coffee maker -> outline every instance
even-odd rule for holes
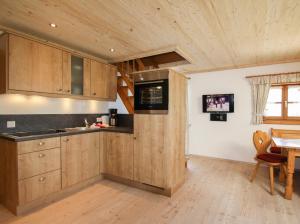
[[[109,109],[109,125],[112,126],[117,126],[117,109]]]

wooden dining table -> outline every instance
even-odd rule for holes
[[[293,192],[293,178],[295,170],[295,161],[296,157],[300,157],[300,139],[290,139],[286,138],[272,137],[272,139],[275,145],[282,148],[283,154],[287,155],[287,174],[286,179],[285,194],[285,198],[289,200],[293,199],[292,198]]]

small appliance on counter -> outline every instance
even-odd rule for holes
[[[117,109],[109,109],[109,125],[112,126],[117,126]]]
[[[109,116],[107,115],[103,115],[101,116],[102,118],[102,124],[105,125],[109,125]]]
[[[100,116],[96,118],[96,123],[92,124],[91,127],[106,128],[110,126],[109,123],[109,116],[107,115],[100,115]]]

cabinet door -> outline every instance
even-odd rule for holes
[[[106,99],[116,99],[117,83],[116,69],[114,66],[105,64],[92,60],[91,61],[91,96]]]
[[[83,95],[86,96],[91,96],[91,60],[86,58],[84,58],[84,84]]]
[[[103,164],[103,173],[109,174],[111,175],[128,179],[133,179],[133,134],[117,133],[107,133],[103,133],[103,137],[101,143],[102,145],[101,150],[103,150],[101,153],[101,160]]]
[[[79,57],[71,54],[72,53],[67,52],[63,52],[63,93],[67,95],[88,96],[90,96],[90,78],[91,80],[90,73],[90,60],[88,59]]]
[[[71,60],[71,53],[67,52],[64,51],[63,54],[63,93],[67,95],[70,95],[71,93]]]
[[[52,193],[57,192],[61,190],[61,174],[60,170],[56,170],[56,171],[49,172],[42,174],[29,178],[21,180],[18,183],[19,193],[18,191],[19,199],[19,205],[22,205],[35,200],[46,196]]]
[[[80,182],[95,176],[99,175],[99,138],[98,133],[91,133],[87,134],[75,135],[70,136],[62,137],[62,156],[62,187],[64,188]]]
[[[108,82],[108,87],[107,89],[108,93],[108,98],[111,99],[116,100],[117,96],[117,68],[114,66],[110,65],[106,65],[107,72],[109,77]]]
[[[135,114],[134,119],[134,131],[135,135],[134,146],[134,180],[147,184],[159,187],[165,187],[166,183],[166,175],[165,177],[166,169],[166,153],[164,150],[164,134],[166,119],[166,115],[145,115]]]
[[[62,50],[32,41],[18,36],[10,35],[9,38],[9,89],[13,90],[28,91],[48,93],[62,93]]]

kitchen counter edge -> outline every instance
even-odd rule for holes
[[[81,134],[96,132],[111,132],[124,133],[133,134],[133,128],[127,127],[109,127],[111,128],[92,129],[86,130],[61,132],[57,133],[40,135],[33,136],[19,137],[14,136],[9,134],[0,134],[0,138],[16,142],[26,141],[33,140],[48,138],[57,137],[67,136]]]

